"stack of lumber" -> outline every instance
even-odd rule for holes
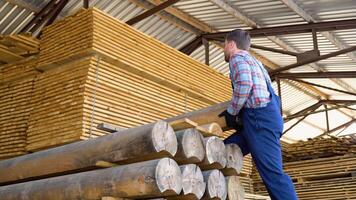
[[[346,199],[351,200],[356,198],[356,177],[345,177],[341,178],[335,178],[331,179],[321,180],[306,181],[302,183],[295,183],[294,185],[299,199],[302,200],[321,199],[325,200]],[[261,195],[269,195],[263,184],[259,184],[255,186],[255,192]]]
[[[16,83],[16,81],[20,82],[24,79],[30,78],[36,76],[39,72],[36,68],[37,62],[37,58],[35,57],[30,57],[25,59],[15,62],[9,64],[5,64],[0,66],[0,85],[8,84],[12,83]]]
[[[285,161],[289,161],[304,160],[324,157],[328,157],[349,154],[356,154],[356,140],[350,137],[330,137],[328,138],[315,138],[305,141],[295,143],[288,146],[287,154],[285,156]]]
[[[84,93],[84,85],[86,81],[86,76],[88,72],[88,67],[89,61],[77,61],[46,72],[37,76],[35,81],[31,103],[32,109],[28,120],[27,141],[27,150],[32,151],[79,140],[82,136],[82,128]]]
[[[36,68],[45,72],[39,75],[35,85],[33,104],[35,108],[31,111],[28,133],[28,151],[35,151],[45,148],[107,134],[107,133],[96,128],[101,123],[108,123],[124,128],[133,127],[212,105],[230,99],[231,92],[228,78],[218,73],[209,67],[154,39],[111,17],[96,9],[80,10],[74,15],[63,19],[44,29],[41,39],[39,59]]]
[[[31,55],[37,54],[39,50],[39,40],[38,40],[30,35],[0,35],[0,62],[7,63],[9,63],[20,60]]]
[[[95,52],[110,60],[114,60],[116,65],[143,76],[179,91],[183,91],[194,97],[199,98],[206,102],[213,103],[225,101],[230,98],[230,90],[228,78],[205,65],[143,33],[138,31],[126,24],[94,8],[87,10],[83,10],[70,17],[68,17],[44,29],[40,49],[41,47],[39,65],[49,65],[90,52]]]
[[[32,98],[36,72],[33,71],[36,63],[35,58],[25,60],[0,66],[0,133],[0,159],[12,157],[26,153],[26,134],[28,127],[28,120],[32,109],[31,104],[31,100]]]
[[[196,128],[183,129],[171,126],[166,121],[158,121],[153,123],[120,131],[105,136],[77,142],[46,150],[6,160],[0,162],[0,198],[5,200],[38,199],[106,199],[110,197],[136,199],[149,198],[178,199],[212,199],[223,200],[227,199],[236,200],[244,199],[245,193],[238,176],[224,176],[225,172],[233,170],[238,174],[242,168],[242,164],[234,162],[242,159],[241,154],[236,151],[226,151],[225,149],[232,148],[231,144],[225,146],[221,140],[214,136],[203,137]],[[257,197],[250,195],[250,200]],[[212,145],[208,144],[213,141]]]
[[[32,78],[20,81],[13,84],[8,84],[0,85],[0,141],[0,159],[21,155],[26,153],[26,136],[27,124],[31,109],[28,105],[30,103],[32,94],[33,86],[33,80]]]
[[[295,184],[296,190],[300,199],[336,199],[341,197],[345,197],[345,199],[353,199],[356,195],[356,190],[354,189],[356,182],[354,175],[356,171],[356,157],[352,155],[346,155],[344,156],[338,156],[291,162],[284,163],[284,169],[287,174],[290,175]],[[261,179],[257,173],[253,173],[254,187],[256,193],[266,195],[267,193]]]

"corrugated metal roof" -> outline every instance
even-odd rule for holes
[[[279,0],[229,0],[229,4],[262,27],[268,27],[295,24],[304,24],[308,22]],[[146,19],[133,26],[139,30],[175,48],[180,48],[196,37],[195,33],[198,29],[189,24],[166,12],[161,12]],[[214,30],[225,31],[237,28],[250,29],[247,25],[208,0],[181,0],[173,6],[193,18],[209,26]],[[34,0],[0,0],[0,34],[11,34],[19,32],[34,16],[34,12],[38,12],[49,0],[40,1]],[[356,19],[356,4],[354,0],[293,0],[317,21],[324,21],[350,19]],[[282,102],[285,113],[294,113],[315,103],[318,99],[318,94],[310,90],[297,82],[282,84]],[[126,21],[144,11],[148,1],[140,0],[90,0],[90,5],[98,8],[108,13],[119,20]],[[318,114],[310,117],[288,132],[287,136],[296,139],[304,139],[308,136],[317,135],[324,131],[312,126],[317,122],[317,118],[323,121],[323,114]],[[356,70],[356,62],[347,55],[341,55],[336,57],[317,62],[319,67],[327,71],[341,71]],[[313,49],[312,37],[310,33],[302,34],[277,36],[283,43],[299,52],[304,52]],[[225,75],[229,73],[228,64],[224,61],[223,50],[214,43],[210,43],[210,66]],[[296,57],[257,49],[252,49],[257,53],[263,56],[279,66],[285,66],[296,62]],[[355,35],[356,29],[335,31],[332,34],[345,46],[356,45]],[[318,45],[322,55],[338,50],[338,48],[322,34],[318,33]],[[61,14],[61,17],[74,13],[82,7],[82,0],[70,0]],[[284,49],[269,38],[252,38],[252,44],[279,49]],[[356,100],[354,96],[319,88],[318,89],[336,99],[349,99]],[[204,64],[205,60],[204,47],[200,47],[190,55]],[[307,80],[315,83],[345,90],[333,81],[327,80]],[[308,65],[289,70],[293,72],[315,72],[311,65]],[[342,79],[343,82],[356,89],[356,78],[352,79]],[[346,122],[348,117],[338,111],[334,111],[341,123]],[[293,120],[285,124],[286,128],[292,124]],[[308,134],[304,135],[300,132],[307,129]],[[322,122],[318,122],[322,128],[326,129]],[[355,115],[355,112],[346,111],[350,115]],[[329,120],[335,125],[337,121]],[[17,5],[9,2],[17,2]]]

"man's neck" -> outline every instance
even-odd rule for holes
[[[242,52],[244,52],[244,50],[239,49],[235,49],[235,51],[234,49],[230,55],[230,61],[232,57],[235,57],[233,56]]]

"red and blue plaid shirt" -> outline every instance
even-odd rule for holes
[[[230,78],[234,89],[233,90],[232,99],[227,109],[229,113],[236,116],[243,107],[250,108],[254,108],[265,107],[270,101],[270,94],[267,87],[266,80],[271,84],[271,81],[269,77],[268,73],[260,62],[253,57],[246,51],[240,51],[232,56],[231,56],[229,64],[230,72]]]

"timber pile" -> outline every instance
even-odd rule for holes
[[[314,138],[307,141],[300,142],[288,145],[288,152],[286,155],[285,161],[292,161],[312,159],[325,157],[329,157],[342,155],[349,154],[356,154],[356,139],[349,137],[329,137],[327,138]]]
[[[343,156],[339,156],[300,161],[290,162],[284,163],[284,168],[286,173],[291,176],[292,179],[295,183],[296,190],[300,199],[336,199],[341,197],[345,197],[345,199],[353,199],[356,195],[356,190],[354,189],[356,182],[356,180],[354,176],[356,171],[356,157],[352,155],[347,155]],[[263,184],[261,179],[257,173],[254,173],[253,177],[254,181],[254,188],[256,193],[264,195],[268,193],[267,192]]]
[[[233,168],[237,174],[242,169],[242,164],[234,164],[233,160],[242,160],[241,155],[235,151],[225,151],[225,145],[219,146],[214,136],[205,138],[196,130],[186,129],[178,131],[176,136],[173,128],[166,122],[159,121],[154,123],[128,129],[98,138],[82,141],[6,160],[0,162],[0,195],[4,200],[19,199],[71,199],[75,198],[86,199],[98,199],[105,197],[134,198],[134,199],[162,197],[168,199],[216,199],[220,200],[229,199],[244,199],[244,190],[238,177],[232,176],[224,177],[223,173],[229,167],[229,174]],[[222,161],[220,157],[221,152],[226,152],[225,158],[234,158]],[[214,145],[206,145],[210,138],[214,138]],[[208,170],[202,171],[198,166],[203,166]],[[196,140],[192,146],[192,136]],[[185,163],[179,167],[178,163]],[[204,156],[200,157],[202,151]],[[108,169],[99,169],[103,167]]]
[[[31,101],[33,94],[33,90],[37,72],[33,70],[36,64],[36,58],[30,58],[9,64],[1,65],[0,68],[0,117],[0,159],[3,159],[25,154],[27,152],[26,147],[27,134],[26,134],[28,127],[28,122],[32,108],[31,105]]]
[[[30,35],[26,35],[23,34],[19,35],[0,35],[0,62],[7,63],[11,63],[15,61],[19,61],[20,60],[31,55],[37,54],[39,51],[39,40],[35,38],[34,38]]]
[[[12,84],[0,85],[0,125],[0,159],[21,155],[26,153],[26,136],[27,124],[31,109],[28,105],[30,103],[32,94],[33,86],[33,78],[29,78]]]
[[[321,199],[326,200],[334,200],[339,199],[352,200],[356,198],[356,177],[345,177],[341,178],[335,178],[331,179],[321,180],[306,181],[302,183],[295,183],[295,188],[297,193],[300,200],[317,200]],[[258,185],[255,185],[255,190],[257,194],[264,195],[268,195],[268,194],[263,184],[259,183]]]
[[[199,109],[230,99],[229,79],[201,63],[109,16],[94,8],[80,11],[74,15],[63,19],[46,28],[41,38],[40,51],[37,68],[46,71],[40,75],[35,85],[34,98],[34,108],[31,113],[28,132],[28,151],[35,151],[49,147],[108,134],[96,128],[101,123],[113,124],[123,128],[133,127],[178,115],[185,112]]]

